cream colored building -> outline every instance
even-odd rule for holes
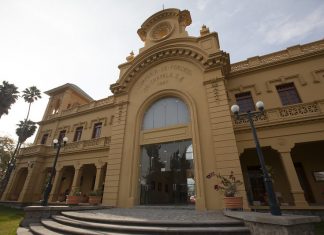
[[[248,110],[253,111],[255,101],[262,100],[266,105],[265,115],[254,119],[267,166],[273,167],[274,189],[282,207],[295,209],[310,208],[323,208],[324,198],[324,40],[295,46],[263,56],[256,56],[231,65],[229,54],[221,50],[217,33],[203,26],[198,37],[189,36],[185,28],[191,24],[190,12],[186,10],[167,9],[150,16],[137,31],[144,45],[136,56],[132,54],[127,57],[127,61],[119,66],[120,74],[118,81],[110,86],[113,95],[100,100],[94,100],[76,86],[69,83],[45,92],[50,98],[38,131],[34,146],[22,149],[2,200],[25,202],[41,201],[45,182],[53,164],[55,153],[52,143],[53,139],[64,136],[69,137],[69,143],[61,149],[50,198],[52,202],[63,201],[65,194],[79,187],[86,201],[90,191],[103,189],[102,204],[123,207],[157,204],[169,205],[190,204],[190,198],[196,198],[196,210],[223,208],[222,195],[214,190],[217,179],[206,179],[208,173],[215,172],[227,175],[233,170],[237,178],[245,180],[239,191],[244,198],[245,208],[266,205],[265,190],[250,126],[245,119],[235,120],[229,107],[237,102],[243,112]]]

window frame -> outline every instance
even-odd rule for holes
[[[83,126],[78,126],[80,127],[75,128],[74,139],[73,137],[73,142],[76,142],[81,140],[81,138],[83,131]]]
[[[40,144],[45,145],[48,139],[49,135],[49,133],[44,133],[42,136],[40,143]]]
[[[58,139],[59,142],[63,140],[63,139],[66,135],[67,131],[66,130],[62,130],[59,132]]]
[[[92,139],[100,138],[101,134],[102,126],[102,122],[98,122],[94,124],[93,129],[92,135]],[[100,129],[99,130],[99,131],[96,130]]]
[[[275,86],[280,100],[282,105],[284,106],[297,104],[302,103],[302,101],[299,94],[294,82],[288,82],[290,83],[286,83],[280,84]]]
[[[248,112],[248,111],[252,112],[256,110],[253,97],[251,91],[246,91],[238,93],[237,93],[234,95],[236,104],[240,107],[240,112]],[[245,96],[244,95],[244,94],[249,94]]]

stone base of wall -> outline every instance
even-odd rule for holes
[[[314,235],[314,224],[321,221],[320,217],[316,216],[293,215],[289,214],[284,214],[281,216],[274,216],[269,213],[251,212],[225,211],[224,210],[224,215],[234,218],[239,219],[244,221],[245,225],[249,227],[251,235],[286,235],[290,234],[297,235]]]

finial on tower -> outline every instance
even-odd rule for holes
[[[131,51],[129,56],[126,57],[127,62],[129,62],[133,60],[134,59],[134,55],[133,51]]]
[[[207,28],[206,25],[202,25],[202,27],[200,31],[200,36],[204,36],[210,33],[208,26]]]

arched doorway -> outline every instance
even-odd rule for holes
[[[140,190],[140,204],[144,205],[149,204],[186,204],[190,203],[190,199],[195,197],[194,161],[192,143],[192,139],[180,139],[172,141],[168,141],[168,139],[172,140],[175,137],[171,135],[164,138],[166,141],[157,142],[156,138],[152,143],[141,145]],[[190,124],[190,116],[186,105],[181,99],[174,97],[165,97],[154,102],[145,113],[142,125],[142,130],[146,131],[159,130],[166,130],[170,128],[177,129],[178,126],[184,126]]]
[[[11,184],[15,186],[13,187],[12,188],[10,193],[8,196],[8,200],[13,201],[17,201],[19,198],[21,192],[24,186],[28,173],[28,169],[29,168],[25,167],[20,169],[19,170],[17,174],[17,178],[15,180],[14,184]]]

